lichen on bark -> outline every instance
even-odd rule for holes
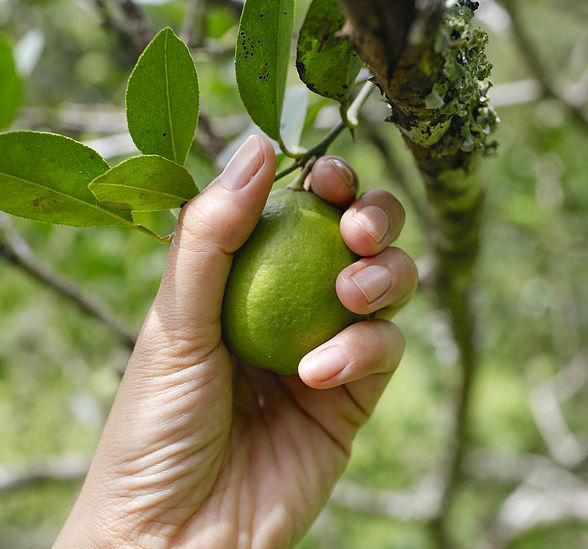
[[[384,0],[364,0],[360,9],[354,0],[341,0],[347,19],[345,31],[374,75],[390,106],[389,120],[399,128],[423,176],[433,216],[437,222],[431,235],[439,262],[445,262],[449,256],[463,262],[461,271],[466,275],[476,255],[482,191],[480,180],[476,177],[477,157],[497,147],[491,136],[498,119],[487,98],[491,66],[485,54],[487,36],[481,29],[474,27],[472,19],[478,3],[465,0],[446,2],[439,0],[388,2]],[[386,21],[402,21],[406,27],[394,35],[385,32]]]

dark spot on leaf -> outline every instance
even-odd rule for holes
[[[52,212],[57,205],[57,201],[53,199],[47,198],[39,198],[32,201],[33,208],[38,211],[45,213]]]
[[[259,17],[262,18],[264,17],[264,13],[262,12],[260,12]]]
[[[259,38],[257,41],[257,44],[260,44],[261,42],[261,41]]]
[[[167,134],[165,131],[163,134],[163,136],[164,138]]]

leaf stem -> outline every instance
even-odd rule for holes
[[[317,143],[284,169],[276,174],[275,182],[284,177],[298,168],[302,168],[314,157],[319,157],[325,154],[330,146],[345,128],[353,129],[359,125],[358,115],[359,111],[375,87],[370,81],[367,81],[355,98],[347,111],[347,121],[342,120],[337,123],[322,140]]]
[[[297,191],[302,191],[304,188],[304,183],[307,176],[310,172],[317,158],[316,156],[308,160],[302,169],[302,170],[292,183],[286,186],[289,189]]]

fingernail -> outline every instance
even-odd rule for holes
[[[344,162],[337,158],[332,158],[328,160],[340,173],[345,184],[348,188],[352,187],[355,181],[355,176],[351,169]]]
[[[377,243],[381,242],[389,230],[390,223],[389,216],[380,207],[372,205],[368,205],[356,211],[353,215],[353,219],[367,231]]]
[[[250,136],[233,156],[219,178],[221,185],[230,190],[238,190],[246,186],[258,172],[265,160],[261,147],[259,136]]]
[[[382,296],[388,290],[392,284],[392,275],[388,269],[380,265],[369,265],[354,274],[350,277],[364,295],[368,303],[372,303]]]
[[[342,371],[347,365],[349,360],[347,352],[343,348],[334,346],[308,355],[302,359],[300,366],[305,372],[309,376],[318,381],[326,381],[332,378]]]

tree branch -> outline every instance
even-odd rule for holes
[[[54,271],[47,265],[41,262],[34,254],[28,245],[11,225],[6,214],[0,213],[0,257],[18,267],[50,288],[76,306],[85,313],[99,321],[111,331],[124,346],[130,350],[134,348],[136,337],[129,332],[127,328],[120,323],[113,313],[93,296],[89,294],[72,282]]]
[[[423,177],[432,214],[430,237],[436,261],[435,275],[437,296],[451,314],[454,337],[460,350],[461,378],[456,393],[455,424],[444,474],[444,486],[437,514],[431,522],[439,547],[451,547],[444,523],[461,471],[470,414],[471,392],[477,366],[477,355],[474,343],[475,317],[470,298],[472,275],[479,248],[479,233],[483,194],[481,180],[476,174],[481,154],[495,146],[488,137],[498,118],[487,103],[485,79],[489,76],[490,66],[485,56],[486,35],[470,27],[469,21],[478,3],[462,0],[446,10],[444,1],[436,0],[420,2],[405,0],[392,3],[381,0],[369,0],[359,3],[352,0],[340,0],[347,19],[344,31],[358,50],[377,80],[391,107],[391,120],[400,130]]]

